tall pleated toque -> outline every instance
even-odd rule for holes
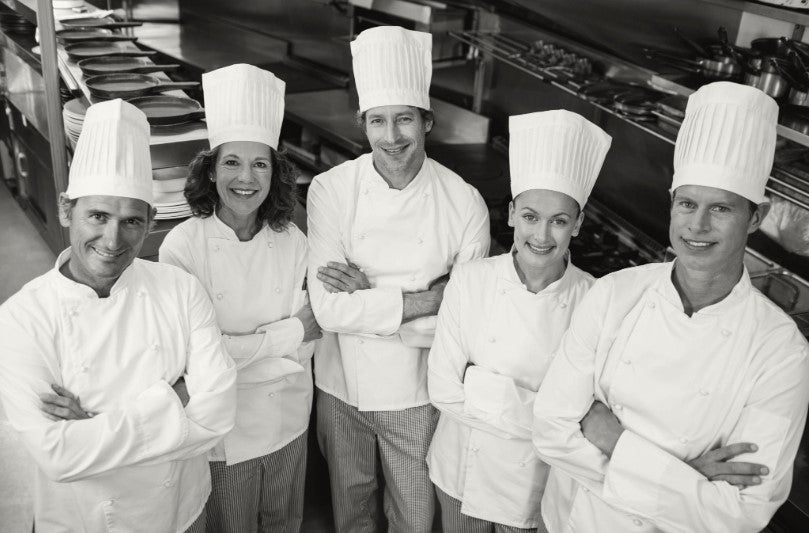
[[[351,44],[354,74],[361,113],[375,107],[390,105],[407,105],[430,110],[429,90],[432,74],[432,34],[409,30],[396,26],[380,26],[363,31]]]
[[[279,139],[284,112],[285,83],[270,72],[251,65],[243,64],[235,64],[203,74],[202,81],[205,98],[205,111],[210,147],[212,149],[226,142],[239,141],[249,141],[263,143],[274,149],[278,148]]]
[[[611,143],[612,138],[600,128],[579,115],[565,110],[555,110],[514,116],[509,117],[509,157],[512,198],[529,189],[546,189],[563,193],[573,198],[583,208],[594,186]]]
[[[69,173],[68,197],[72,199],[94,195],[114,196],[140,199],[152,205],[152,170],[149,143],[150,130],[145,114],[134,106],[120,99],[116,99],[92,105],[87,112]]]
[[[716,82],[702,87],[689,97],[685,117],[677,138],[674,156],[674,175],[671,191],[683,185],[698,185],[714,187],[734,192],[758,204],[766,201],[765,186],[772,168],[777,132],[778,106],[774,100],[758,89],[730,82]]]

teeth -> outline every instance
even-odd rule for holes
[[[686,243],[693,247],[706,248],[712,244],[711,242],[693,241],[684,239]]]
[[[232,189],[233,192],[239,195],[245,196],[249,196],[255,193],[257,191],[250,190]]]
[[[110,253],[99,250],[94,248],[94,251],[103,257],[113,258],[118,256],[120,254],[114,253]]]
[[[404,147],[400,147],[402,148],[394,149],[389,149],[383,148],[383,149],[386,153],[393,154],[397,154],[403,151]]]
[[[541,247],[535,246],[529,243],[527,243],[530,249],[531,249],[539,253],[546,253],[551,250],[554,246]]]

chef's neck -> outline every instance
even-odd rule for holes
[[[684,311],[689,317],[700,310],[721,301],[728,296],[739,281],[743,272],[743,263],[724,265],[723,269],[696,270],[688,267],[684,262],[676,261],[672,273],[672,282],[680,297]]]
[[[528,291],[537,294],[559,279],[563,276],[566,269],[567,263],[564,255],[552,264],[539,267],[526,264],[522,261],[519,253],[513,251],[512,256],[513,263],[519,279],[525,286]]]
[[[225,224],[233,230],[239,240],[243,242],[251,240],[259,231],[260,227],[257,223],[257,211],[244,215],[236,213],[229,209],[220,206],[217,211],[217,217]]]
[[[398,161],[385,156],[379,156],[375,151],[372,156],[373,165],[378,174],[386,181],[390,188],[402,190],[410,184],[420,171],[426,158],[426,152],[422,149],[412,155],[403,161]]]

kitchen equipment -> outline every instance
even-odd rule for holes
[[[762,90],[766,94],[776,99],[786,94],[790,87],[790,82],[793,78],[790,74],[790,63],[788,60],[773,56],[763,57],[760,69],[756,69],[752,63],[748,62],[744,78],[744,83]]]
[[[804,63],[799,54],[795,53],[791,56],[794,63],[794,68],[789,77],[792,87],[789,92],[788,99],[789,103],[802,106],[809,106],[809,74]]]
[[[68,44],[64,48],[69,57],[77,61],[83,59],[91,57],[110,56],[130,56],[134,57],[141,56],[150,56],[157,53],[153,51],[147,51],[141,50],[126,42],[87,41],[78,43]]]
[[[610,81],[602,81],[581,87],[579,93],[588,100],[598,104],[607,105],[611,105],[617,95],[632,89],[632,86]]]
[[[792,104],[781,104],[779,114],[779,123],[782,125],[805,135],[809,135],[809,107]]]
[[[196,100],[164,95],[133,98],[129,102],[143,112],[151,126],[172,126],[187,123],[205,118],[205,111]]]
[[[645,49],[646,55],[649,59],[656,60],[675,68],[703,76],[710,79],[731,79],[736,77],[742,73],[742,69],[741,65],[735,58],[727,56],[723,56],[716,59],[710,59],[703,57],[699,57],[695,59],[688,59],[665,52],[649,49]]]
[[[615,95],[613,102],[613,108],[623,115],[634,120],[645,121],[655,121],[656,117],[651,112],[656,109],[656,102],[660,100],[664,95],[656,91],[642,88],[634,88],[627,91]]]
[[[93,76],[86,80],[86,86],[94,97],[102,99],[112,99],[117,98],[128,99],[147,95],[168,90],[194,88],[200,84],[196,82],[165,82],[154,76],[143,74],[118,73],[120,74],[112,74]]]
[[[78,65],[86,77],[89,76],[116,73],[133,73],[146,74],[156,72],[166,72],[175,70],[179,68],[180,64],[155,65],[150,61],[142,57],[112,56],[100,56],[79,60]]]
[[[56,37],[58,41],[64,44],[69,44],[78,42],[93,41],[136,41],[138,37],[134,37],[116,33],[111,30],[102,28],[97,28],[93,29],[69,29],[59,30],[55,32]]]
[[[679,95],[670,95],[656,102],[657,110],[663,114],[669,117],[682,120],[685,116],[685,110],[687,105],[688,99],[687,97]]]
[[[59,22],[65,28],[104,28],[108,29],[121,28],[138,27],[143,24],[140,22],[119,22],[110,17],[96,18],[87,17],[87,18],[64,19]]]

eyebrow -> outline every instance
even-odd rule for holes
[[[570,218],[573,216],[565,212],[560,212],[549,216],[552,218],[555,217],[564,216]],[[528,206],[524,206],[520,209],[523,210],[527,210],[531,212],[531,213],[538,214],[538,212]]]

